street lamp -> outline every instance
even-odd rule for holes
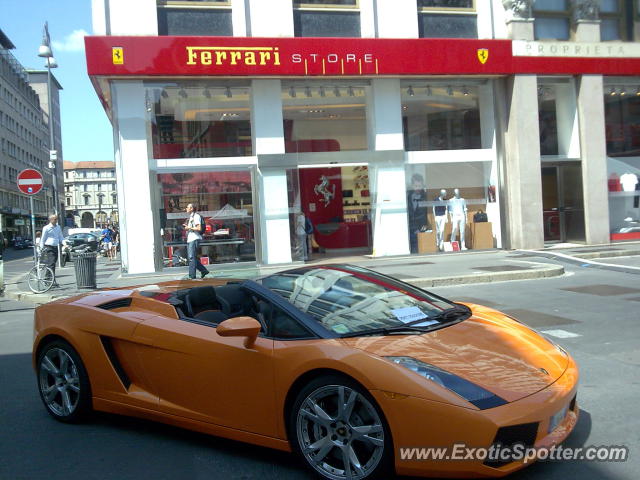
[[[42,43],[38,50],[38,56],[46,58],[47,76],[47,85],[48,107],[49,119],[48,123],[50,140],[49,159],[49,167],[53,173],[53,179],[54,213],[58,215],[57,175],[57,152],[55,148],[53,118],[52,90],[51,69],[59,67],[53,55],[50,43],[50,36],[48,30],[48,22],[44,23]]]
[[[44,23],[42,43],[38,50],[38,56],[46,58],[47,78],[48,115],[49,113],[48,123],[50,140],[49,159],[49,167],[52,171],[52,186],[54,201],[54,214],[58,216],[60,222],[58,205],[57,174],[57,153],[55,149],[53,119],[54,118],[53,111],[52,93],[51,68],[57,68],[58,64],[53,56],[48,28],[48,22]],[[58,258],[59,266],[62,268],[60,252],[58,250]]]
[[[102,213],[102,205],[103,199],[105,195],[104,193],[98,193],[98,201],[99,205],[98,212],[96,216],[97,217],[99,217],[101,225],[100,228],[104,228],[104,219]]]

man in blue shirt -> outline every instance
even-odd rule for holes
[[[103,242],[107,250],[108,259],[113,260],[114,255],[113,248],[113,232],[109,227],[105,227],[101,232],[103,236],[102,242]]]

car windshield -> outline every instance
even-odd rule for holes
[[[449,314],[457,305],[441,298],[394,279],[363,268],[351,266],[323,266],[297,269],[279,273],[257,280],[262,285],[285,298],[296,307],[312,316],[326,328],[340,334],[347,336],[361,332],[384,330],[401,330],[418,327],[423,328],[433,328],[453,319]]]

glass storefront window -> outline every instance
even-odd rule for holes
[[[361,84],[342,82],[329,82],[322,83],[282,82],[282,93],[285,149],[287,153],[346,151],[367,150],[366,108],[366,88]]]
[[[371,197],[368,166],[366,164],[354,165],[345,166],[315,167],[311,166],[287,170],[287,182],[289,194],[292,255],[293,261],[312,260],[334,256],[372,253]]]
[[[558,131],[557,118],[556,93],[555,89],[552,85],[546,86],[538,86],[538,101],[540,148],[541,155],[558,155],[559,151],[558,144]]]
[[[419,37],[424,38],[477,38],[477,20],[475,8],[475,0],[418,0]]]
[[[361,37],[359,4],[359,0],[293,0],[294,32],[296,37]]]
[[[612,241],[640,240],[640,85],[640,81],[636,80],[618,84],[606,84],[605,89],[604,101],[605,107],[605,126],[607,152],[610,228]]]
[[[228,83],[215,82],[185,83],[167,84],[146,83],[147,108],[150,116],[153,151],[153,158],[158,159],[252,156],[252,148],[250,113],[250,87]]]
[[[158,30],[159,35],[198,35],[233,36],[231,1],[227,0],[157,0]]]
[[[192,203],[205,222],[205,230],[200,250],[200,257],[203,264],[255,261],[254,207],[251,170],[246,169],[199,172],[163,173],[157,175],[161,201],[160,210],[160,220],[163,238],[164,266],[186,266],[186,232],[183,227],[188,218],[185,208]]]
[[[407,165],[405,171],[406,179],[407,211],[409,242],[411,253],[430,253],[440,251],[453,251],[471,249],[486,249],[495,247],[494,229],[499,229],[498,205],[496,201],[496,192],[495,181],[491,175],[491,161],[484,162],[465,162]]]
[[[472,149],[482,148],[481,141],[480,115],[477,86],[457,85],[427,84],[422,81],[410,82],[406,81],[402,83],[401,93],[404,142],[406,151],[435,150]]]

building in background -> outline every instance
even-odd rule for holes
[[[57,151],[57,159],[54,163],[54,172],[51,174],[56,176],[57,180],[56,187],[58,198],[58,212],[62,218],[65,212],[64,201],[64,197],[62,193],[63,179],[63,167],[64,157],[62,147],[62,135],[60,117],[60,91],[62,87],[58,82],[53,75],[51,84],[52,92],[52,104],[53,114],[51,115],[49,111],[48,95],[49,95],[47,79],[48,74],[47,70],[41,70],[27,69],[29,83],[38,95],[41,109],[43,112],[48,129],[49,118],[53,123],[53,131],[54,143],[52,150]]]
[[[31,226],[29,204],[29,197],[19,192],[17,185],[17,175],[23,170],[29,168],[38,169],[44,176],[44,186],[42,192],[34,196],[34,205],[37,229],[47,223],[47,216],[54,211],[53,188],[53,172],[48,168],[49,154],[48,116],[46,111],[47,97],[41,98],[40,79],[32,77],[10,52],[15,47],[7,36],[0,29],[0,228],[9,241],[16,236],[30,236]],[[55,86],[54,93],[58,99],[58,91],[62,88],[54,77],[52,82]],[[58,140],[59,138],[59,107],[54,113],[54,121],[58,126]],[[62,175],[60,171],[58,184],[61,185]]]
[[[65,161],[64,167],[65,227],[101,228],[108,224],[117,225],[119,221],[116,184],[115,165],[114,161],[82,161],[76,163]]]
[[[114,127],[116,174],[122,209],[123,267],[133,274],[174,266],[176,253],[185,248],[184,205],[197,202],[207,223],[202,253],[210,263],[287,263],[301,260],[303,229],[311,221],[312,259],[359,254],[382,256],[493,248],[540,248],[550,242],[596,244],[640,238],[639,188],[640,162],[640,26],[637,1],[533,0],[269,0],[155,1],[93,0],[94,37],[87,37],[87,69]]]

